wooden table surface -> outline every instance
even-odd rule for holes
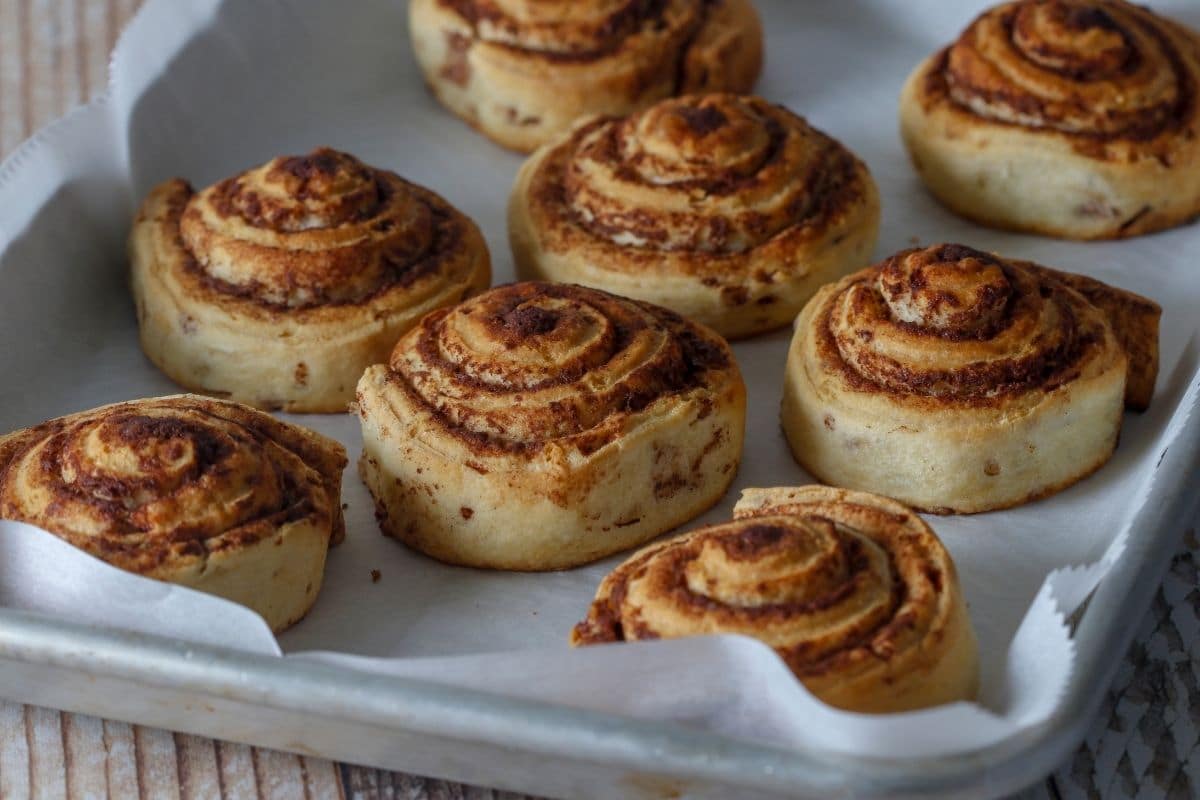
[[[0,701],[0,798],[308,798],[519,798],[523,796],[324,760]],[[1193,530],[1174,559],[1166,581],[1144,621],[1091,730],[1078,752],[1046,781],[1022,794],[1026,798],[1141,797],[1195,798],[1200,794],[1200,546]],[[109,54],[124,23],[135,11],[141,0],[0,0],[0,156],[6,155],[38,127],[103,91]]]

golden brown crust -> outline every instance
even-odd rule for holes
[[[440,560],[503,569],[557,569],[584,563],[642,542],[702,512],[721,496],[736,472],[744,434],[746,390],[729,346],[717,335],[662,308],[567,284],[519,283],[496,288],[454,308],[433,312],[399,342],[388,365],[370,367],[359,383],[357,407],[363,426],[364,451],[359,470],[376,500],[382,531]]]
[[[703,23],[701,3],[691,3],[685,8],[667,8],[665,3],[634,0],[586,0],[555,8],[544,4],[507,0],[438,0],[438,5],[451,10],[472,27],[474,34],[482,40],[503,45],[529,58],[543,59],[549,62],[594,62],[609,56],[627,46],[630,37],[651,31],[658,35],[645,37],[651,41],[639,44],[647,49],[663,41],[677,41],[681,43]]]
[[[1195,78],[1185,59],[1196,42],[1177,38],[1185,30],[1143,8],[1118,0],[1065,1],[1061,0],[1024,0],[995,7],[975,20],[945,53],[943,65],[928,76],[927,92],[932,103],[943,93],[957,104],[993,121],[1052,130],[1079,136],[1075,146],[1096,157],[1115,157],[1118,151],[1107,151],[1104,144],[1120,140],[1147,143],[1152,152],[1164,145],[1163,133],[1179,133],[1191,122],[1196,102]]]
[[[427,409],[446,437],[452,437],[475,454],[519,453],[528,458],[552,442],[588,455],[611,440],[624,426],[625,418],[668,396],[721,385],[737,370],[731,350],[719,337],[662,309],[572,285],[529,282],[505,285],[453,308],[431,313],[397,345],[389,364],[390,385]]]
[[[838,142],[813,128],[786,109],[755,97],[713,94],[667,100],[627,118],[596,118],[532,157],[519,175],[510,203],[510,233],[519,270],[525,275],[573,281],[666,305],[729,336],[750,335],[789,323],[817,286],[863,264],[875,240],[879,212],[876,188],[864,164]]]
[[[885,393],[897,401],[934,409],[938,406],[999,406],[1029,391],[1050,391],[1079,375],[1083,365],[1105,350],[1114,319],[1108,310],[1149,308],[1157,305],[1132,293],[1109,289],[1106,307],[1098,307],[1072,289],[1082,284],[1105,286],[1082,277],[1063,281],[1061,275],[1028,262],[1011,261],[961,245],[947,244],[903,251],[842,281],[821,305],[815,333],[823,370],[837,374],[855,390]]]
[[[1155,388],[1159,366],[1159,331],[1162,309],[1158,303],[1136,294],[1078,274],[1044,268],[1040,268],[1081,294],[1094,306],[1103,311],[1129,361],[1129,370],[1126,387],[1126,406],[1133,410],[1142,411],[1148,408]]]
[[[799,316],[785,374],[782,423],[795,457],[811,474],[833,484],[877,492],[935,513],[973,513],[1009,507],[1051,494],[1091,474],[1109,459],[1117,443],[1123,405],[1144,408],[1154,384],[1158,308],[1152,301],[1092,281],[950,243],[902,252],[821,290]],[[1131,381],[1133,357],[1146,360]]]
[[[825,702],[859,711],[894,711],[973,697],[977,681],[975,645],[952,561],[935,534],[915,513],[898,503],[869,494],[816,486],[790,490],[747,490],[731,522],[709,526],[648,547],[630,557],[603,580],[586,619],[572,630],[573,645],[676,637],[709,633],[738,633],[759,638],[774,648],[805,685]]]
[[[552,4],[510,0],[414,0],[410,7],[410,25],[416,57],[433,91],[445,105],[490,137],[508,147],[528,152],[566,129],[579,117],[595,113],[624,114],[668,96],[705,91],[749,92],[762,67],[762,30],[756,13],[749,0],[597,0]]]
[[[1200,77],[1200,36],[1180,25],[1124,0],[1022,0],[999,5],[979,15],[954,43],[924,62],[910,78],[901,100],[902,129],[915,164],[935,194],[957,212],[988,225],[1073,238],[1119,238],[1143,234],[1191,221],[1200,211],[1200,105],[1197,94]]]
[[[135,222],[133,237],[134,286],[146,353],[171,376],[186,385],[263,407],[283,407],[296,411],[339,411],[352,397],[354,379],[374,358],[381,357],[420,314],[483,288],[491,278],[487,252],[477,226],[438,196],[389,172],[369,167],[348,155],[323,147],[305,156],[280,158],[195,193],[183,180],[168,181],[150,193]],[[263,373],[258,376],[233,374],[230,351],[247,360],[261,354]]]
[[[0,518],[19,520],[43,527],[95,556],[130,571],[153,576],[166,563],[205,557],[215,551],[245,547],[273,534],[282,523],[306,518],[327,531],[333,544],[345,536],[340,501],[341,474],[347,462],[344,447],[313,432],[277,421],[265,413],[232,403],[183,395],[122,403],[62,417],[0,437]]]
[[[363,303],[388,292],[409,291],[419,284],[467,272],[471,256],[473,223],[438,196],[387,171],[371,168],[349,155],[322,147],[306,156],[280,157],[264,166],[220,182],[188,198],[177,220],[180,240],[197,283],[227,303],[247,313],[324,308]]]

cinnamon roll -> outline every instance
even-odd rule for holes
[[[983,224],[1068,238],[1099,239],[1135,236],[1186,223],[1200,213],[1200,106],[1196,100],[1200,75],[1200,37],[1186,27],[1122,0],[1021,0],[1000,5],[980,15],[953,44],[924,61],[909,78],[900,97],[900,128],[916,168],[934,195],[952,210]]]
[[[322,147],[306,156],[282,157],[197,192],[179,178],[152,189],[135,220],[131,236],[132,284],[144,353],[169,376],[187,388],[263,408],[303,412],[344,412],[365,366],[384,359],[398,338],[430,310],[458,302],[491,282],[487,248],[476,225],[434,193],[388,172],[367,166],[349,155]]]
[[[587,616],[571,633],[573,646],[732,632],[758,638],[772,647],[808,689],[824,702],[847,710],[876,713],[909,710],[974,698],[978,684],[978,649],[953,562],[937,536],[919,516],[898,502],[872,494],[818,486],[790,489],[747,489],[734,509],[734,521],[705,527],[649,546],[631,556],[603,580]]]
[[[520,282],[497,288],[453,308],[433,312],[399,342],[388,363],[369,367],[359,384],[357,406],[364,436],[360,473],[375,499],[381,531],[439,560],[471,566],[518,570],[550,570],[582,564],[638,544],[700,514],[721,497],[736,473],[744,435],[746,390],[731,350],[719,336],[664,309],[577,286]]]
[[[749,92],[762,69],[762,24],[750,0],[578,0],[551,4],[534,0],[412,0],[409,6],[409,24],[414,54],[429,86],[441,104],[501,145],[527,153],[565,131],[579,118],[593,114],[627,114],[668,96],[707,91]]]
[[[881,493],[934,513],[971,513],[1016,505],[1056,492],[1093,472],[1107,461],[1116,445],[1124,406],[1142,410],[1149,402],[1157,373],[1159,306],[1151,301],[1080,275],[1068,275],[1027,262],[1008,260],[959,245],[945,244],[902,252],[819,291],[799,316],[786,367],[782,417],[785,434],[799,463],[823,482]]]
[[[747,336],[789,324],[818,286],[867,264],[876,240],[880,211],[877,189],[864,164],[843,146],[782,107],[757,98],[718,94],[666,100],[629,118],[596,118],[528,159],[518,175],[509,204],[510,241],[518,271],[523,277],[575,282],[662,305],[731,337]]]
[[[188,395],[124,402],[66,416],[0,437],[0,518],[24,521],[43,528],[92,555],[124,570],[224,597],[257,611],[276,633],[298,621],[311,607],[321,586],[328,547],[345,536],[339,492],[347,455],[339,443],[239,404]]]

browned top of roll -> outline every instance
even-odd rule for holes
[[[167,222],[177,231],[178,246],[186,253],[186,271],[214,296],[271,310],[302,311],[308,309],[362,303],[394,289],[408,289],[460,278],[474,266],[475,249],[483,243],[473,223],[435,194],[386,171],[367,166],[353,156],[322,147],[305,156],[281,157],[195,193],[183,180],[173,181]]]
[[[537,214],[553,222],[544,235],[552,249],[557,237],[570,234],[554,228],[577,228],[616,245],[653,251],[696,252],[698,262],[743,253],[786,235],[795,243],[820,236],[829,224],[868,192],[861,163],[848,150],[786,109],[756,97],[712,94],[670,99],[624,119],[603,118],[579,128],[546,158],[534,179],[529,193]]]
[[[1197,37],[1190,31],[1142,7],[1119,0],[1023,0],[998,6],[980,15],[940,57],[927,78],[926,93],[929,98],[947,97],[956,105],[991,121],[1070,134],[1099,143],[1112,139],[1147,140],[1193,128],[1197,114]]]
[[[956,571],[943,545],[919,516],[898,503],[868,494],[821,487],[802,487],[791,504],[739,512],[735,521],[706,527],[643,549],[615,569],[602,583],[586,619],[575,627],[571,642],[581,644],[656,639],[715,633],[739,633],[758,638],[774,648],[802,681],[834,675],[846,677],[939,645],[958,600]]]
[[[820,303],[813,320],[817,351],[824,370],[841,375],[849,386],[909,398],[921,398],[964,405],[991,405],[1026,391],[1048,391],[1077,377],[1085,363],[1117,348],[1112,327],[1119,321],[1093,304],[1051,271],[1028,262],[1011,261],[958,244],[942,244],[901,252],[838,283],[814,300]],[[1130,303],[1155,305],[1131,293],[1123,293]]]
[[[1159,332],[1162,310],[1158,303],[1131,292],[1114,287],[1086,276],[1043,268],[1044,272],[1078,292],[1091,304],[1104,313],[1128,359],[1128,370],[1126,392],[1126,404],[1128,408],[1139,411],[1148,408],[1152,398],[1159,368]]]
[[[684,48],[706,21],[711,0],[578,0],[568,3],[539,0],[439,0],[441,5],[455,12],[468,25],[479,40],[507,48],[526,57],[554,63],[587,63],[625,51],[640,52],[660,51],[664,59]]]
[[[58,418],[0,438],[0,518],[20,520],[45,528],[93,555],[130,571],[149,574],[178,560],[251,544],[276,532],[280,524],[303,519],[329,531],[335,542],[344,533],[338,488],[347,457],[340,444],[242,405],[190,396],[177,396],[128,402]]]
[[[677,397],[714,395],[742,379],[730,348],[717,334],[662,308],[573,285],[527,282],[498,287],[454,307],[433,312],[397,343],[389,365],[390,383],[431,414],[444,431],[480,453],[536,451],[551,442],[568,443],[586,455],[617,436],[629,419],[658,403]]]

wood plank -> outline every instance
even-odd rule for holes
[[[107,785],[106,751],[104,741],[104,728],[101,719],[84,715],[62,714],[62,723],[66,760],[66,775],[68,796],[74,798],[104,798],[108,796]]]
[[[305,779],[305,798],[345,798],[339,767],[334,763],[326,759],[302,755],[301,760],[304,769]]]
[[[136,752],[134,741],[133,727],[127,723],[105,720],[103,724],[106,755],[107,796],[111,798],[140,798]]]
[[[290,800],[306,797],[306,775],[300,757],[294,754],[256,748],[254,752],[255,770],[258,796],[264,800]]]
[[[181,797],[185,800],[220,800],[222,794],[221,787],[221,776],[218,764],[215,742],[207,738],[183,734],[175,734],[174,738],[177,758],[177,766]]]
[[[18,4],[24,0],[0,0],[0,156],[7,155],[24,136],[22,90],[24,75],[21,63],[20,30],[18,23]]]
[[[28,744],[30,783],[33,797],[43,800],[63,800],[67,797],[65,747],[60,712],[49,709],[25,706],[25,732]]]
[[[139,726],[133,726],[136,769],[140,797],[168,800],[180,800],[180,782],[173,734],[167,731]]]
[[[25,706],[5,701],[0,701],[0,797],[28,797],[31,793],[28,742],[25,731]]]
[[[224,742],[217,742],[216,747],[221,773],[223,797],[258,798],[257,781],[254,763],[253,748],[239,744]]]

